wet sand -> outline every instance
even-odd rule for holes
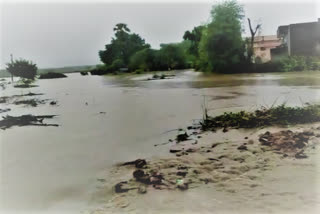
[[[313,133],[304,151],[308,158],[300,159],[280,154],[266,146],[262,146],[258,139],[260,135],[269,130],[271,133],[289,129],[288,128],[272,127],[254,130],[234,130],[224,133],[220,130],[216,133],[206,132],[196,136],[202,136],[195,145],[194,140],[190,140],[173,145],[171,149],[179,150],[183,148],[186,154],[176,153],[170,154],[166,157],[157,157],[147,160],[147,165],[141,169],[147,172],[155,171],[163,175],[163,185],[147,185],[134,179],[131,174],[137,169],[133,166],[115,166],[108,175],[100,178],[101,185],[96,197],[105,203],[97,210],[87,212],[92,214],[113,213],[240,213],[318,213],[320,206],[320,190],[319,182],[320,170],[319,166],[320,156],[320,138],[315,136],[320,134],[319,123],[290,127],[290,131],[297,132],[309,131]],[[128,181],[125,187],[133,189],[123,193],[115,193],[115,185],[121,181]],[[188,188],[184,190],[179,189],[178,179],[188,184]],[[147,188],[145,193],[138,192],[142,185]],[[245,144],[248,149],[242,150],[238,147]]]

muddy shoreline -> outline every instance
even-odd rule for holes
[[[171,140],[167,143],[171,144],[168,157],[160,157],[147,160],[141,159],[116,165],[109,176],[98,180],[103,184],[98,191],[100,195],[111,191],[112,197],[100,208],[89,213],[138,213],[144,209],[136,204],[141,203],[141,198],[149,197],[153,197],[157,202],[157,195],[184,194],[190,191],[197,195],[202,194],[203,189],[207,186],[216,189],[213,196],[226,194],[239,195],[244,189],[255,192],[262,198],[275,193],[261,192],[255,190],[260,186],[273,184],[263,181],[265,174],[270,174],[280,167],[288,167],[292,164],[308,162],[312,165],[313,170],[316,170],[316,165],[308,160],[310,155],[314,158],[319,153],[320,131],[320,123],[311,123],[313,124],[296,125],[292,127],[279,127],[275,126],[257,129],[233,129],[228,132],[221,130],[214,132],[191,128],[187,129],[185,139],[177,140],[182,136],[181,131],[176,140]],[[294,193],[279,193],[281,200],[285,201],[302,196],[293,190]],[[270,206],[262,206],[258,209],[248,207],[238,210],[240,214],[245,210],[252,212],[267,212]],[[166,210],[159,211],[156,203],[152,213],[174,213],[179,212],[170,206]],[[316,213],[318,200],[316,200],[319,192],[314,192],[313,197],[316,202],[309,206],[311,212]],[[289,211],[280,206],[273,206],[271,210],[283,212]],[[197,212],[206,213],[210,206],[204,206]],[[233,206],[226,206],[223,210],[232,213]],[[265,203],[273,203],[273,198],[268,198]],[[192,202],[187,199],[184,203]],[[315,181],[310,185],[317,185]],[[171,204],[176,203],[174,198]],[[185,211],[181,213],[194,213]],[[276,178],[277,174],[272,175]]]

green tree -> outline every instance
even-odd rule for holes
[[[202,69],[206,71],[225,72],[234,72],[236,67],[245,60],[244,54],[245,50],[245,46],[241,36],[242,31],[241,22],[244,16],[243,9],[235,0],[228,0],[213,6],[211,12],[211,21],[203,32],[199,46],[200,65]]]
[[[21,59],[17,60],[13,60],[9,63],[5,64],[7,65],[6,69],[11,75],[23,78],[24,79],[34,80],[37,73],[37,65],[32,62],[24,59]]]
[[[157,64],[156,66],[155,58],[156,50],[150,49],[151,48],[147,48],[137,52],[130,58],[129,69],[131,70],[135,70],[139,69],[141,70],[148,71],[157,69]]]
[[[158,53],[157,56],[157,62],[159,66],[160,67],[167,70],[185,68],[186,66],[186,57],[185,52],[182,45],[179,43],[175,44],[160,44],[161,48]]]
[[[104,50],[99,51],[100,60],[108,66],[111,66],[117,59],[117,65],[121,64],[124,66],[128,66],[129,64],[130,57],[138,51],[145,49],[150,47],[150,45],[145,43],[145,40],[141,38],[138,34],[130,33],[130,29],[128,28],[126,24],[120,23],[114,27],[115,37],[111,39],[111,43],[106,45]]]
[[[202,34],[203,34],[203,29],[204,31],[205,27],[204,25],[199,25],[201,26],[194,27],[192,31],[186,31],[184,34],[183,39],[186,40],[191,41],[191,44],[188,50],[190,54],[191,54],[197,57],[199,56],[198,49]]]

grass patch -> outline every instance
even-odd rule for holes
[[[232,112],[225,112],[224,114],[214,117],[208,116],[201,122],[202,130],[213,130],[221,128],[252,128],[268,126],[277,125],[290,125],[307,123],[318,122],[320,121],[320,105],[309,105],[302,107],[288,107],[283,104],[278,106],[269,108],[265,108],[252,112],[242,111],[234,113]]]

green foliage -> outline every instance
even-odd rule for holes
[[[235,0],[229,0],[215,5],[212,7],[211,14],[211,21],[203,31],[199,46],[200,68],[205,71],[226,72],[233,72],[237,66],[245,61],[244,52],[245,54],[245,45],[241,35],[242,31],[241,22],[244,16],[242,6],[238,4]]]
[[[146,48],[150,47],[150,45],[145,43],[145,40],[141,38],[138,34],[130,33],[130,29],[128,28],[126,24],[121,23],[116,25],[113,29],[115,33],[115,38],[112,38],[111,43],[106,45],[104,50],[99,51],[100,60],[107,65],[111,65],[111,69],[113,68],[118,69],[118,66],[121,65],[127,67],[129,63],[130,57],[138,51],[142,50]],[[116,61],[115,63],[114,65],[114,61]]]
[[[111,66],[112,65],[108,66],[104,64],[102,65],[98,65],[94,68],[90,70],[90,73],[93,75],[103,75],[108,73],[112,73],[115,71],[112,71]]]
[[[141,70],[146,71],[159,70],[163,70],[180,69],[188,67],[188,60],[191,61],[190,56],[187,52],[190,44],[188,41],[183,41],[185,42],[170,44],[161,44],[160,50],[155,50],[148,48],[142,50],[135,53],[130,59],[129,70]]]
[[[145,42],[138,34],[130,33],[130,30],[126,24],[121,23],[114,26],[115,38],[112,38],[111,43],[106,45],[104,50],[99,51],[100,60],[106,65],[102,66],[98,66],[90,71],[92,74],[101,75],[117,71],[122,68],[128,68],[128,71],[134,71],[138,70],[140,71],[162,70],[179,69],[192,66],[194,58],[188,51],[192,43],[189,41],[184,41],[180,43],[170,44],[162,44],[160,50],[150,49],[150,45],[145,43]]]
[[[200,56],[199,55],[198,49],[199,45],[203,32],[203,30],[207,27],[203,25],[201,25],[199,26],[194,27],[192,31],[186,31],[184,34],[183,39],[191,42],[191,44],[189,48],[188,47],[188,52],[192,55],[196,57]]]
[[[289,56],[291,57],[287,57],[280,60],[278,62],[281,66],[281,70],[279,70],[285,72],[292,71],[296,71],[315,70],[319,70],[320,68],[320,59],[319,57],[315,57],[297,56]]]
[[[155,63],[155,53],[156,51],[152,49],[147,48],[137,52],[130,58],[129,69],[132,70],[136,70],[147,71],[154,70],[156,66]]]
[[[234,128],[253,128],[266,126],[277,125],[300,124],[320,121],[320,105],[308,105],[304,107],[288,107],[284,105],[284,104],[276,107],[266,108],[252,112],[241,111],[236,113],[230,112],[225,112],[224,114],[214,117],[209,117],[203,121],[202,126],[204,130],[212,129],[229,127]]]
[[[114,71],[118,71],[119,69],[124,67],[126,66],[123,60],[121,59],[115,59],[110,67],[110,69]]]
[[[320,58],[318,57],[302,56],[288,56],[284,57],[278,58],[269,62],[261,64],[255,64],[254,67],[253,72],[262,72],[260,73],[269,72],[280,72],[301,71],[311,71],[320,70]]]
[[[20,60],[15,60],[10,63],[7,63],[7,66],[6,70],[14,76],[20,77],[22,78],[29,79],[33,80],[35,77],[37,73],[37,68],[36,64],[33,63],[24,59],[18,59]]]
[[[160,49],[157,55],[157,62],[160,68],[165,68],[166,70],[177,69],[181,69],[186,67],[186,55],[183,43],[178,43],[176,44],[162,44]]]

